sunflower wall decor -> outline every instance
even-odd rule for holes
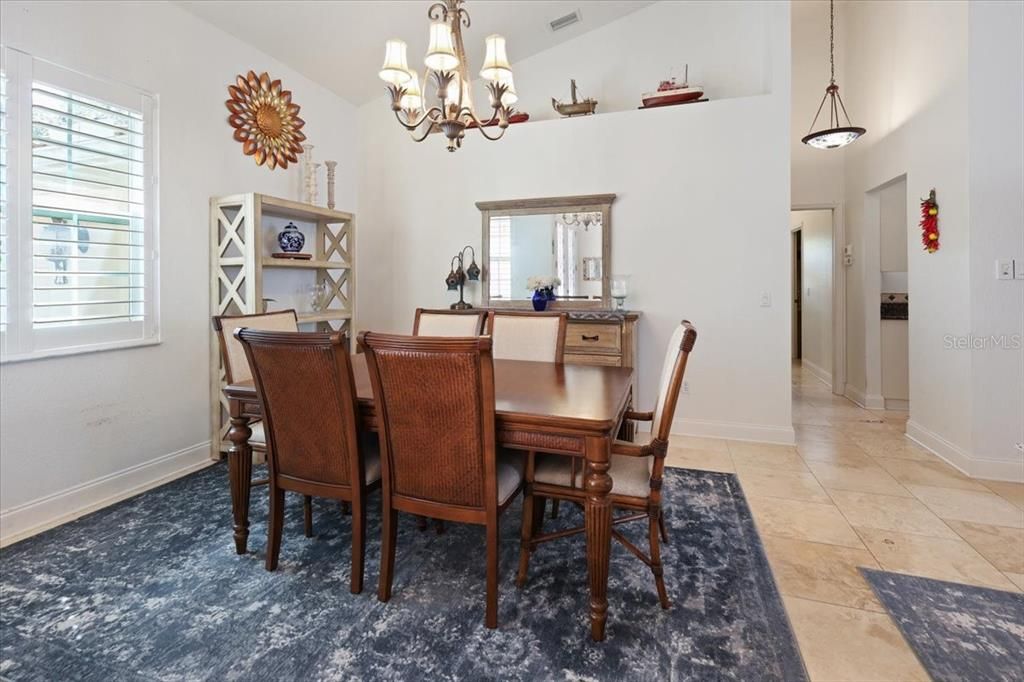
[[[227,85],[230,97],[225,104],[230,113],[228,122],[234,129],[233,139],[243,144],[243,153],[254,157],[257,165],[267,164],[270,169],[287,168],[289,162],[295,163],[303,150],[301,143],[307,138],[301,130],[306,123],[299,116],[300,106],[292,102],[292,92],[283,89],[280,80],[272,80],[266,72],[258,75],[250,70],[246,76],[238,75],[235,84]]]

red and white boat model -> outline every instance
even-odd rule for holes
[[[642,102],[644,107],[652,107],[675,104],[698,100],[704,95],[703,86],[688,84],[688,66],[687,64],[683,84],[678,84],[674,78],[661,82],[656,92],[643,93]]]

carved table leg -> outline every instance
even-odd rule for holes
[[[612,487],[612,479],[608,473],[610,464],[609,457],[610,442],[608,438],[586,437],[587,473],[585,483],[586,496],[585,509],[585,524],[587,544],[587,559],[590,591],[591,631],[593,641],[604,641],[607,613],[607,590],[610,554],[612,510],[608,496]]]
[[[234,539],[237,554],[245,554],[249,530],[249,521],[248,521],[252,464],[252,451],[249,442],[252,432],[249,426],[249,417],[231,415],[231,425],[227,435],[232,444],[228,451],[230,486],[234,527]]]

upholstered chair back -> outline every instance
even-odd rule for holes
[[[399,336],[364,332],[358,339],[365,353],[377,410],[385,496],[413,502],[442,505],[455,505],[478,510],[497,505],[494,380],[490,338],[448,338]]]
[[[694,346],[698,333],[688,320],[683,320],[675,329],[669,341],[663,361],[656,406],[653,412],[652,429],[652,436],[664,441],[668,440],[688,357]]]
[[[298,332],[297,316],[294,309],[269,313],[233,316],[216,316],[212,318],[213,328],[217,335],[226,374],[227,384],[251,380],[253,377],[243,348],[232,332],[241,327],[261,330],[291,332]]]
[[[566,313],[544,312],[493,311],[487,326],[494,341],[493,350],[495,359],[561,363],[563,359],[567,317]]]
[[[416,310],[413,336],[456,337],[468,337],[481,335],[487,315],[486,311],[473,309],[469,310],[427,310],[420,308]]]
[[[235,332],[252,368],[267,431],[270,472],[272,477],[333,486],[347,486],[364,480],[363,464],[358,454],[357,409],[356,394],[350,358],[342,334],[281,332],[241,328]]]

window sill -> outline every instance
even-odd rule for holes
[[[160,345],[162,342],[159,336],[151,339],[141,340],[107,342],[74,347],[52,349],[25,354],[7,355],[0,357],[0,364],[10,364],[61,357],[89,354],[108,351],[119,350]]]

